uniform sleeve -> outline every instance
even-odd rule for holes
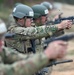
[[[14,49],[9,48],[5,48],[4,51],[4,59],[5,63],[9,63],[10,64],[16,61],[24,60],[28,58],[29,56],[29,55],[23,54],[22,54],[18,52]],[[32,55],[30,55],[30,56],[31,56]]]
[[[20,27],[16,27],[11,29],[11,32],[18,34],[17,38],[19,35],[21,35],[21,39],[33,39],[40,38],[48,36],[52,36],[54,32],[55,33],[58,29],[56,26],[40,26],[38,27],[26,27],[28,28]],[[20,38],[20,37],[19,36],[19,38]]]
[[[36,54],[32,56],[27,59],[17,62],[9,66],[4,66],[4,71],[5,69],[4,73],[5,71],[5,75],[30,75],[34,74],[38,71],[44,67],[47,67],[45,66],[49,63],[48,59],[44,53],[39,53],[37,54]]]

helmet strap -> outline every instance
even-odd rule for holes
[[[24,26],[27,27],[25,25],[27,17],[24,17]]]

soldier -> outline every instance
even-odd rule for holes
[[[33,5],[32,8],[34,12],[34,17],[33,19],[35,24],[38,27],[38,26],[42,26],[42,25],[48,26],[46,25],[46,22],[47,22],[47,17],[48,17],[48,9],[44,6],[42,4]],[[44,46],[43,42],[47,37],[45,36],[45,38],[40,38],[36,40],[36,43],[38,43],[36,44],[36,50],[38,50],[41,51],[41,48],[43,50]],[[64,24],[69,22],[68,21],[64,21],[61,24],[63,23],[63,25],[62,26],[64,27],[65,25]],[[46,2],[42,3],[45,4],[48,7],[48,5],[50,6],[49,4],[51,4]],[[48,38],[50,38],[50,36],[48,36]],[[49,71],[51,71],[51,67]],[[45,72],[45,69],[44,69],[44,72]],[[57,33],[55,33],[56,35]],[[60,31],[61,29],[59,30]],[[65,28],[67,28],[65,27]],[[50,8],[50,7],[49,8]],[[60,25],[60,24],[59,24]],[[51,25],[50,25],[51,26]],[[64,25],[64,26],[63,25]],[[58,31],[57,31],[58,32]],[[47,70],[47,69],[46,69]],[[47,72],[47,71],[46,72]]]
[[[34,16],[33,19],[36,26],[40,26],[45,25],[47,27],[49,25],[46,25],[48,13],[48,10],[45,6],[37,4],[38,5],[33,5],[32,8],[34,12]],[[69,29],[71,26],[70,22],[71,23],[69,20],[64,20],[66,21],[62,21],[59,25],[58,23],[58,26],[62,26],[62,29],[61,29],[60,29],[53,33],[54,36],[54,33],[56,34],[56,32],[62,31],[60,30],[65,29],[68,27]],[[49,30],[53,29],[51,30],[54,30],[54,28],[56,25],[55,26],[53,25],[54,26],[50,25],[52,28]],[[48,37],[50,37],[49,35]],[[66,27],[66,25],[67,25],[67,26]],[[47,30],[47,32],[48,32],[48,31]],[[45,37],[46,37],[46,36],[45,35]]]
[[[47,36],[52,36],[53,34],[54,33],[60,29],[64,29],[63,28],[71,26],[72,22],[69,21],[63,22],[57,25],[53,26],[43,26],[35,27],[31,27],[31,23],[33,15],[34,15],[33,11],[29,6],[24,5],[20,5],[16,6],[13,10],[13,13],[12,14],[14,18],[16,23],[13,25],[12,25],[8,28],[8,32],[11,33],[15,33],[16,35],[16,40],[12,40],[8,39],[6,40],[10,42],[7,42],[8,46],[9,46],[17,50],[22,53],[25,53],[25,50],[30,49],[32,48],[30,48],[31,46],[30,42],[29,44],[29,39],[33,39],[40,38]],[[26,44],[26,39],[28,41]],[[47,9],[45,12],[47,13]],[[29,46],[26,46],[27,45]]]
[[[14,7],[13,14],[14,16],[13,15],[15,22],[11,22],[12,24],[9,25],[13,25],[18,20],[17,24],[20,25],[21,27],[30,27],[31,25],[32,18],[31,18],[33,16],[33,10],[28,6],[27,5],[19,4]],[[30,50],[33,51],[33,53],[35,53],[35,44],[34,44],[34,39],[28,40],[27,41],[25,40],[25,42],[21,42],[21,44],[20,47],[22,47],[23,48],[22,51],[20,51],[21,50],[16,48],[17,50],[19,50],[19,52],[26,53],[27,51],[30,51]],[[8,44],[9,42],[8,42],[8,39],[6,43],[7,43],[7,46],[10,46],[14,48],[13,46],[11,46],[11,44]],[[15,10],[16,8],[17,7],[17,9],[16,12],[14,13]],[[21,5],[22,6],[22,8],[21,7],[19,7],[19,5]],[[24,47],[26,51],[24,51]],[[18,17],[17,17],[18,14]],[[19,15],[21,15],[19,16]],[[23,23],[25,23],[23,24]],[[18,44],[20,44],[18,43]],[[17,6],[18,6],[18,7]],[[20,8],[21,8],[21,9]],[[20,10],[19,9],[20,9]],[[22,14],[21,14],[22,13]],[[25,24],[25,25],[24,24]]]
[[[15,23],[15,21],[13,17],[12,13],[11,13],[8,18],[7,28],[11,25]],[[18,4],[19,5],[23,3],[15,3],[14,6],[15,8]]]
[[[58,12],[54,14],[52,13],[54,12],[53,9],[54,11],[53,6],[50,2],[44,1],[46,2],[42,2],[41,5],[45,6],[49,11],[48,17],[48,21],[52,21],[53,20],[54,22],[55,19],[59,19],[59,15],[61,18],[62,13],[62,11],[61,13],[59,9],[58,8]]]
[[[52,4],[48,2],[43,2],[40,4],[44,6],[49,10],[48,19],[47,17],[47,22],[51,21],[55,21],[57,19],[61,18],[61,15],[64,13],[60,12],[60,10],[55,10],[58,11],[56,14],[53,14],[54,11],[50,10],[52,9]],[[58,36],[59,36],[63,34],[64,34],[64,30],[62,30],[64,29],[60,30],[57,32],[55,33],[58,33],[53,35]],[[51,22],[51,24],[52,24],[52,23]]]
[[[66,50],[68,45],[67,42],[61,41],[62,40],[51,42],[53,43],[50,43],[44,52],[42,52],[34,54],[27,56],[29,55],[24,55],[20,53],[19,53],[16,51],[10,48],[4,47],[4,36],[7,30],[5,24],[1,19],[0,22],[0,75],[30,75],[34,74],[39,70],[46,66],[50,63],[49,61],[50,59],[54,59],[63,58],[65,56]]]
[[[48,13],[49,12],[47,8],[42,5],[36,4],[38,5],[33,5],[32,8],[34,12],[34,19],[33,17],[34,22],[37,27],[40,26],[45,25],[46,21],[47,21],[47,17]],[[35,43],[36,41],[36,50],[40,51],[43,50],[44,45],[43,44],[43,40],[44,42],[45,38],[38,38],[40,39],[36,39]],[[48,68],[50,67],[46,67],[44,68],[36,74],[41,75],[46,75],[47,72],[47,75],[50,75],[52,71],[52,67]],[[48,37],[49,37],[49,36],[48,35]]]
[[[48,10],[45,6],[38,4],[37,5],[33,5],[32,8],[34,12],[34,17],[33,18],[36,25],[37,26],[38,26],[41,25],[39,26],[46,25],[46,23],[48,20],[47,21],[48,15]],[[67,20],[65,21],[64,21],[57,25],[61,25],[63,28],[61,29],[67,28],[63,26],[68,23],[69,22],[71,21]],[[63,23],[64,25],[62,25]],[[51,26],[51,25],[50,24],[50,26]],[[60,29],[59,28],[59,30],[60,30]]]
[[[47,18],[51,21],[52,20],[51,16],[53,16],[51,14],[53,9],[53,5],[49,2],[45,1],[40,4],[44,6],[48,9],[49,12],[48,15],[49,17]]]

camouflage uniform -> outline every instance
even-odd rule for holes
[[[36,27],[34,28],[34,27],[27,27],[26,29],[25,27],[22,27],[20,25],[17,25],[18,24],[12,23],[11,26],[8,28],[8,32],[10,32],[10,33],[16,33],[16,34],[19,34],[19,36],[16,35],[17,37],[16,37],[16,40],[10,40],[10,39],[7,39],[6,42],[8,47],[11,47],[14,48],[19,51],[19,52],[24,53],[27,51],[27,49],[31,49],[31,44],[29,39],[36,39],[36,38],[41,38],[46,36],[51,36],[54,32],[57,31],[57,27],[55,26],[50,27],[50,26]],[[18,12],[20,10],[19,8],[21,8],[23,10],[23,8],[21,8],[22,5],[19,5],[16,7],[16,11],[15,12],[13,12],[13,15],[17,15],[15,13],[18,13]],[[27,14],[29,11],[27,12],[26,11],[20,11],[21,13],[23,13],[23,14],[26,13]],[[28,8],[24,9],[27,10]],[[30,11],[33,11],[30,9]],[[18,16],[20,16],[19,14]],[[22,40],[24,40],[22,41]],[[15,8],[14,8],[15,9]],[[18,8],[18,9],[17,8]],[[46,9],[46,8],[45,8]],[[21,35],[21,36],[20,36]]]
[[[43,67],[48,63],[48,60],[44,53],[38,53],[34,55],[28,55],[30,56],[26,55],[23,55],[12,49],[4,47],[2,52],[0,52],[0,67],[1,65],[0,70],[0,75],[10,75],[8,74],[13,75],[31,75],[38,71],[39,70]],[[16,62],[17,61],[19,62]]]
[[[8,46],[9,46],[18,50],[23,53],[24,51],[25,49],[26,51],[26,47],[28,47],[30,46],[26,46],[25,48],[25,45],[29,45],[24,43],[26,42],[24,41],[31,39],[41,38],[44,37],[48,36],[52,36],[53,34],[54,33],[58,30],[56,26],[46,26],[32,27],[26,27],[28,28],[21,27],[17,25],[12,25],[11,27],[10,25],[8,32],[11,33],[15,33],[16,34],[15,39],[16,40],[8,39],[7,38],[7,42]],[[8,41],[9,41],[9,42],[8,43]]]
[[[41,5],[45,6],[49,10],[48,18],[47,18],[47,22],[49,22],[49,21],[53,21],[54,18],[56,15],[60,14],[60,12],[56,14],[54,14],[52,13],[52,4],[50,3],[45,1],[45,2],[42,2]],[[64,34],[64,30],[59,30],[59,31],[57,31],[56,33],[53,34],[53,37],[56,37],[61,35]],[[48,73],[50,75],[52,71],[52,67],[49,68],[49,70],[46,70],[46,72],[48,71]],[[42,41],[44,41],[46,39],[50,38],[50,37],[45,37]],[[45,68],[41,70],[45,71],[44,69],[48,69],[48,68]],[[45,44],[43,46],[45,46]],[[45,50],[45,47],[44,47]],[[51,24],[50,24],[51,25]],[[42,45],[41,45],[42,46]]]
[[[43,17],[47,18],[47,15],[48,15],[48,10],[47,7],[49,8],[52,7],[51,4],[47,2],[42,2],[41,4],[37,4],[32,6],[32,8],[34,12],[34,17],[33,18],[34,18],[35,25],[38,27],[38,26],[47,26],[47,25],[45,25],[45,23],[44,22],[42,22],[43,19],[41,18],[43,16]],[[47,36],[44,36],[45,37],[39,38],[34,41],[36,42],[36,50],[40,52],[41,50],[44,50],[44,46],[45,44],[44,44],[45,39]],[[46,67],[40,71],[40,75],[46,75],[46,73],[50,75],[52,70],[52,67],[49,68],[49,67]],[[47,32],[49,32],[48,30]],[[50,38],[50,36],[48,36]],[[47,6],[45,7],[45,6]],[[39,20],[37,21],[37,20]],[[39,21],[39,22],[38,22]],[[43,32],[42,32],[43,33]],[[44,34],[45,35],[45,34]],[[50,35],[50,34],[49,34]]]
[[[57,27],[56,26],[50,27],[50,26],[41,26],[41,27],[35,27],[35,28],[34,27],[30,27],[30,28],[24,28],[19,26],[20,26],[15,24],[13,25],[12,23],[8,30],[10,33],[16,33],[16,36],[17,36],[16,38],[16,40],[10,40],[8,39],[6,40],[7,41],[7,46],[14,48],[19,51],[19,52],[24,53],[27,51],[27,49],[31,47],[31,45],[29,41],[29,39],[36,39],[36,38],[41,38],[46,36],[51,36],[54,32],[57,31]],[[43,45],[41,45],[41,47],[39,47],[40,49],[40,51],[43,50]],[[36,46],[36,50],[38,49],[38,46]],[[19,29],[18,28],[19,28]],[[19,35],[18,34],[19,34]],[[17,35],[18,35],[18,36]],[[21,35],[21,36],[20,36]],[[22,40],[23,40],[23,41]]]
[[[54,10],[56,11],[52,11],[54,12],[49,15],[52,15],[52,19],[53,19],[57,16],[58,16],[57,19],[61,18],[62,11],[58,10]],[[58,33],[57,31],[55,35],[56,37],[64,34],[65,33],[63,28],[62,30],[59,30]],[[49,17],[50,19],[50,16]],[[49,20],[48,19],[48,21],[49,21]]]
[[[52,4],[46,1],[44,2],[42,2],[41,5],[45,6],[49,11],[47,22],[52,21],[56,20],[54,19],[59,19],[61,17],[62,11],[58,9],[54,10],[52,10],[53,8]],[[62,30],[64,29],[60,30],[53,35],[56,36],[56,37],[64,34],[64,30]],[[55,24],[54,23],[54,25],[55,25]]]
[[[33,74],[45,66],[47,66],[45,65],[49,63],[49,60],[45,54],[40,52],[41,53],[36,53],[35,55],[31,54],[33,55],[24,55],[20,53],[19,54],[16,50],[2,46],[5,44],[3,44],[4,40],[3,42],[4,38],[4,34],[5,34],[7,30],[5,24],[4,25],[3,21],[0,20],[0,75],[32,75]]]

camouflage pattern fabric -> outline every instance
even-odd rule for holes
[[[39,72],[37,71],[44,67],[48,65],[45,65],[49,63],[49,60],[45,54],[41,52],[39,53],[28,55],[24,55],[18,52],[14,49],[9,48],[2,46],[4,45],[3,40],[4,42],[4,35],[7,30],[5,24],[6,23],[3,23],[0,19],[0,75],[31,75],[37,73],[35,72]]]
[[[42,68],[46,66],[48,63],[49,65],[49,61],[46,55],[45,54],[40,52],[40,53],[33,54],[28,56],[29,55],[24,55],[19,53],[16,51],[12,49],[8,48],[5,47],[1,53],[0,51],[0,59],[3,59],[1,61],[3,62],[0,62],[0,75],[30,75],[34,74]]]
[[[51,11],[53,12],[48,15],[48,19],[47,19],[48,21],[54,21],[54,20],[59,18],[59,15],[62,15],[63,13],[62,10],[56,9],[56,10]],[[60,30],[55,33],[54,36],[58,37],[57,36],[63,35],[65,32],[64,32],[64,29]],[[54,19],[54,18],[56,18]],[[61,16],[60,16],[61,17]],[[55,25],[55,24],[54,25]]]
[[[26,39],[36,39],[36,38],[40,38],[40,39],[44,37],[49,36],[49,37],[53,35],[53,33],[55,33],[57,31],[57,27],[56,26],[46,26],[46,25],[45,26],[40,26],[40,27],[28,27],[28,28],[24,28],[19,26],[19,25],[14,24],[13,21],[12,24],[10,24],[11,26],[9,27],[9,29],[8,29],[10,33],[16,33],[16,35],[18,35],[16,38],[17,40],[10,40],[10,39],[5,40],[7,41],[7,46],[10,47],[17,49],[18,51],[22,53],[26,53],[27,50],[26,47],[29,47],[28,45],[29,45],[30,43],[27,44],[26,42],[28,42],[29,40]],[[43,51],[43,47],[44,46],[43,43],[41,42],[41,44],[36,45],[36,50],[38,52],[39,51],[39,52],[42,52]],[[34,26],[35,24],[32,25]],[[21,40],[23,40],[22,42]],[[25,47],[25,46],[27,46]],[[19,35],[18,34],[19,34]],[[25,40],[25,41],[24,41]],[[27,40],[27,41],[26,41]],[[31,45],[30,45],[31,46]],[[50,71],[50,70],[49,70]]]
[[[48,36],[52,36],[52,34],[58,30],[56,26],[46,26],[32,27],[26,27],[28,28],[21,27],[15,24],[15,25],[10,26],[8,30],[9,33],[14,33],[17,35],[13,38],[15,38],[15,40],[9,39],[7,39],[7,43],[8,47],[11,47],[16,49],[20,52],[21,51],[22,53],[26,53],[25,52],[27,46],[26,47],[24,46],[29,44],[24,43],[28,40],[31,39],[33,39],[40,38]]]

